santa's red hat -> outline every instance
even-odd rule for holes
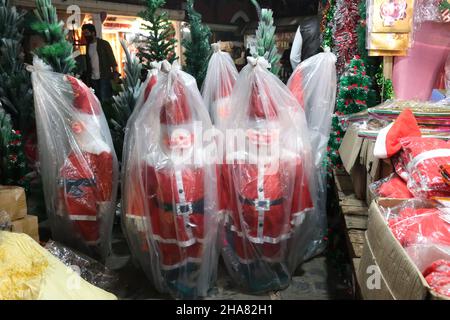
[[[180,81],[176,81],[173,86],[173,94],[168,97],[167,101],[163,107],[161,111],[160,118],[160,123],[163,125],[174,126],[178,126],[191,123],[192,121],[192,114],[188,104],[184,86]]]
[[[377,138],[374,150],[374,154],[376,158],[384,159],[389,158],[397,153],[401,148],[400,139],[407,137],[420,137],[421,135],[420,129],[414,116],[410,109],[405,109],[398,117],[395,122],[380,131]]]
[[[253,83],[252,90],[250,100],[249,113],[249,117],[253,120],[276,120],[278,117],[278,113],[275,104],[270,96],[270,91],[263,91],[264,89],[259,87],[256,83]]]
[[[65,80],[69,82],[73,91],[74,98],[73,103],[74,108],[81,113],[88,115],[97,116],[101,114],[101,107],[99,103],[91,89],[90,89],[83,83],[79,80],[71,76],[66,75]]]
[[[303,76],[301,68],[297,68],[291,78],[288,84],[288,87],[299,103],[302,107],[303,109],[304,107],[304,101],[303,80]]]

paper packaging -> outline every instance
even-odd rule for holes
[[[407,33],[412,31],[412,24],[414,9],[414,0],[373,0],[369,8],[373,10],[370,15],[371,19],[370,24],[372,32],[394,32]]]
[[[38,218],[37,216],[27,215],[25,218],[13,221],[12,224],[12,230],[10,231],[17,233],[24,233],[28,235],[38,242],[39,242],[38,222]]]
[[[0,211],[6,211],[10,217],[11,221],[14,221],[23,218],[27,215],[27,208],[25,191],[22,187],[8,186],[0,186]]]
[[[369,300],[386,298],[391,297],[397,300],[449,299],[445,297],[430,292],[431,290],[423,276],[391,231],[380,210],[380,206],[387,207],[392,207],[400,204],[404,200],[388,199],[381,199],[374,201],[370,207],[369,212],[369,228],[366,233],[366,243],[364,248],[358,273],[363,298]],[[376,284],[376,271],[379,271],[380,285],[375,288],[371,285]]]
[[[370,33],[368,41],[368,45],[367,49],[372,50],[379,50],[400,51],[404,51],[410,48],[410,38],[409,33]]]

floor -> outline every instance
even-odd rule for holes
[[[352,268],[348,258],[346,245],[337,214],[333,204],[333,199],[329,197],[328,222],[329,226],[328,233],[327,248],[324,253],[302,264],[294,273],[291,284],[287,289],[258,296],[241,293],[233,284],[222,263],[219,263],[219,268],[217,284],[207,299],[239,300],[313,300],[354,299],[354,285],[352,277]],[[133,265],[130,258],[130,254],[128,246],[120,228],[120,224],[117,223],[114,228],[113,245],[114,257],[107,262],[107,267],[111,270],[106,277],[100,279],[97,285],[115,294],[121,299],[170,299],[170,296],[158,293],[147,279],[143,271]]]

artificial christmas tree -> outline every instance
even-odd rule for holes
[[[281,69],[280,62],[281,56],[278,52],[276,45],[275,38],[275,29],[273,15],[273,11],[269,9],[261,9],[257,1],[256,0],[252,0],[252,3],[257,7],[258,14],[260,21],[256,33],[257,49],[256,54],[261,57],[265,57],[270,64],[270,71],[274,74],[278,76]]]
[[[21,45],[24,13],[17,11],[15,7],[9,7],[7,0],[0,0],[0,104],[11,116],[13,127],[25,131],[32,120],[33,110],[33,105],[31,85],[29,74],[25,69],[21,52],[22,50]]]
[[[139,14],[140,17],[146,21],[143,26],[148,33],[148,35],[141,35],[144,39],[140,43],[138,56],[143,64],[145,69],[149,70],[152,69],[151,62],[156,62],[166,60],[172,62],[177,59],[175,49],[176,41],[175,36],[176,32],[171,22],[169,21],[167,12],[160,10],[165,4],[165,0],[147,0],[147,9]]]
[[[64,21],[58,21],[56,10],[56,8],[52,5],[51,0],[36,0],[36,8],[34,11],[37,21],[32,24],[31,29],[43,37],[46,43],[46,45],[36,50],[35,52],[44,62],[52,67],[53,71],[60,73],[67,74],[71,73],[76,68],[76,63],[72,55],[73,48],[71,43],[66,40],[67,30],[64,29]]]
[[[190,25],[190,39],[185,39],[182,43],[185,48],[186,64],[185,71],[193,76],[197,81],[199,89],[202,87],[207,71],[209,57],[211,54],[209,40],[211,36],[211,31],[206,25],[202,24],[201,16],[194,8],[194,0],[187,0],[187,12]]]
[[[7,185],[18,185],[28,189],[28,184],[25,177],[28,171],[22,144],[22,137],[19,131],[13,129],[10,115],[7,114],[4,109],[0,107],[0,180],[0,184]]]
[[[23,22],[24,13],[17,11],[15,7],[11,7],[6,0],[0,0],[0,150],[1,161],[0,166],[0,183],[4,184],[26,186],[25,175],[29,172],[23,149],[23,141],[21,132],[28,128],[33,115],[33,108],[31,84],[29,74],[25,69],[21,55],[21,46]],[[18,127],[20,131],[13,130]]]
[[[122,39],[121,44],[126,56],[125,71],[126,76],[124,80],[124,84],[122,86],[122,90],[118,95],[113,97],[114,102],[112,106],[112,111],[108,120],[111,131],[113,142],[119,159],[121,159],[124,137],[124,132],[127,122],[133,111],[142,89],[142,84],[140,79],[142,71],[142,66],[137,58],[131,55],[124,41]]]
[[[345,119],[345,115],[356,113],[367,109],[367,103],[369,92],[369,87],[371,83],[370,77],[366,73],[365,65],[359,56],[355,56],[347,67],[347,70],[341,78],[338,92],[337,105],[337,109],[332,121],[332,131],[328,149],[331,164],[339,167],[342,163],[338,151],[347,127],[347,123]]]

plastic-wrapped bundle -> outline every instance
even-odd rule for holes
[[[450,260],[445,260],[441,259],[441,260],[436,261],[427,268],[423,273],[425,278],[432,289],[439,294],[450,297]]]
[[[100,104],[93,92],[80,81],[73,77],[52,72],[36,57],[32,69],[32,80],[34,95],[40,162],[47,212],[51,225],[52,239],[77,249],[103,261],[110,254],[112,228],[116,205],[116,193],[118,181],[118,165],[108,126]]]
[[[396,238],[405,249],[408,254],[421,272],[422,272],[435,261],[441,259],[450,259],[450,225],[448,217],[448,209],[440,206],[434,202],[412,199],[398,206],[387,210],[386,215],[389,226]]]
[[[400,158],[400,168],[397,169],[401,172],[406,171],[407,173],[409,190],[416,196],[425,198],[440,197],[446,197],[450,196],[450,187],[445,181],[441,171],[441,166],[446,166],[450,161],[450,144],[446,141],[440,139],[416,137],[409,137],[400,139],[402,147],[402,151],[399,156]]]
[[[123,154],[127,159],[124,169],[123,192],[123,221],[132,252],[157,289],[162,292],[168,292],[178,298],[195,298],[199,296],[206,296],[216,277],[218,250],[216,244],[218,228],[217,192],[216,159],[206,158],[207,146],[209,151],[215,148],[215,142],[200,141],[202,133],[212,128],[211,122],[193,77],[183,72],[176,61],[172,66],[165,60],[157,84],[153,89],[147,102],[140,110],[133,123],[128,122],[129,138]]]
[[[315,172],[317,173],[318,191],[319,200],[316,207],[318,218],[318,224],[316,230],[320,232],[315,235],[316,240],[311,247],[306,253],[304,259],[308,259],[313,255],[324,249],[324,244],[322,240],[325,234],[327,226],[326,208],[327,184],[327,173],[324,165],[331,128],[331,124],[336,100],[336,85],[337,81],[336,77],[336,57],[327,47],[324,53],[319,53],[304,61],[297,67],[288,83],[288,87],[297,99],[304,109],[309,130],[312,149],[312,154],[314,158]]]
[[[220,43],[216,43],[211,45],[214,51],[209,62],[208,69],[202,90],[203,98],[208,109],[213,123],[217,128],[222,129],[224,123],[230,114],[230,96],[235,83],[238,76],[238,72],[234,63],[234,62],[229,54],[220,50]]]
[[[404,180],[394,173],[389,176],[385,178],[375,182],[369,185],[371,192],[377,197],[405,199],[413,198],[414,197],[411,193],[407,187],[407,185]]]
[[[313,216],[314,193],[310,186],[314,186],[313,167],[310,145],[304,113],[297,101],[284,84],[266,69],[269,65],[264,58],[248,58],[249,64],[241,71],[232,94],[231,105],[233,117],[227,124],[226,162],[223,167],[224,193],[228,195],[226,224],[224,238],[223,256],[229,272],[235,283],[247,292],[258,293],[281,289],[289,285],[291,275],[290,262],[296,260],[300,251],[299,247],[308,247],[310,239],[306,236],[303,240],[294,236],[297,231],[305,235],[316,226],[307,223]]]
[[[152,69],[149,70],[147,76],[146,80],[142,85],[139,97],[138,98],[135,105],[134,110],[139,110],[145,103],[150,95],[151,92],[153,88],[156,84],[158,79],[158,75],[160,71],[161,67],[161,62],[152,62],[151,65]]]

